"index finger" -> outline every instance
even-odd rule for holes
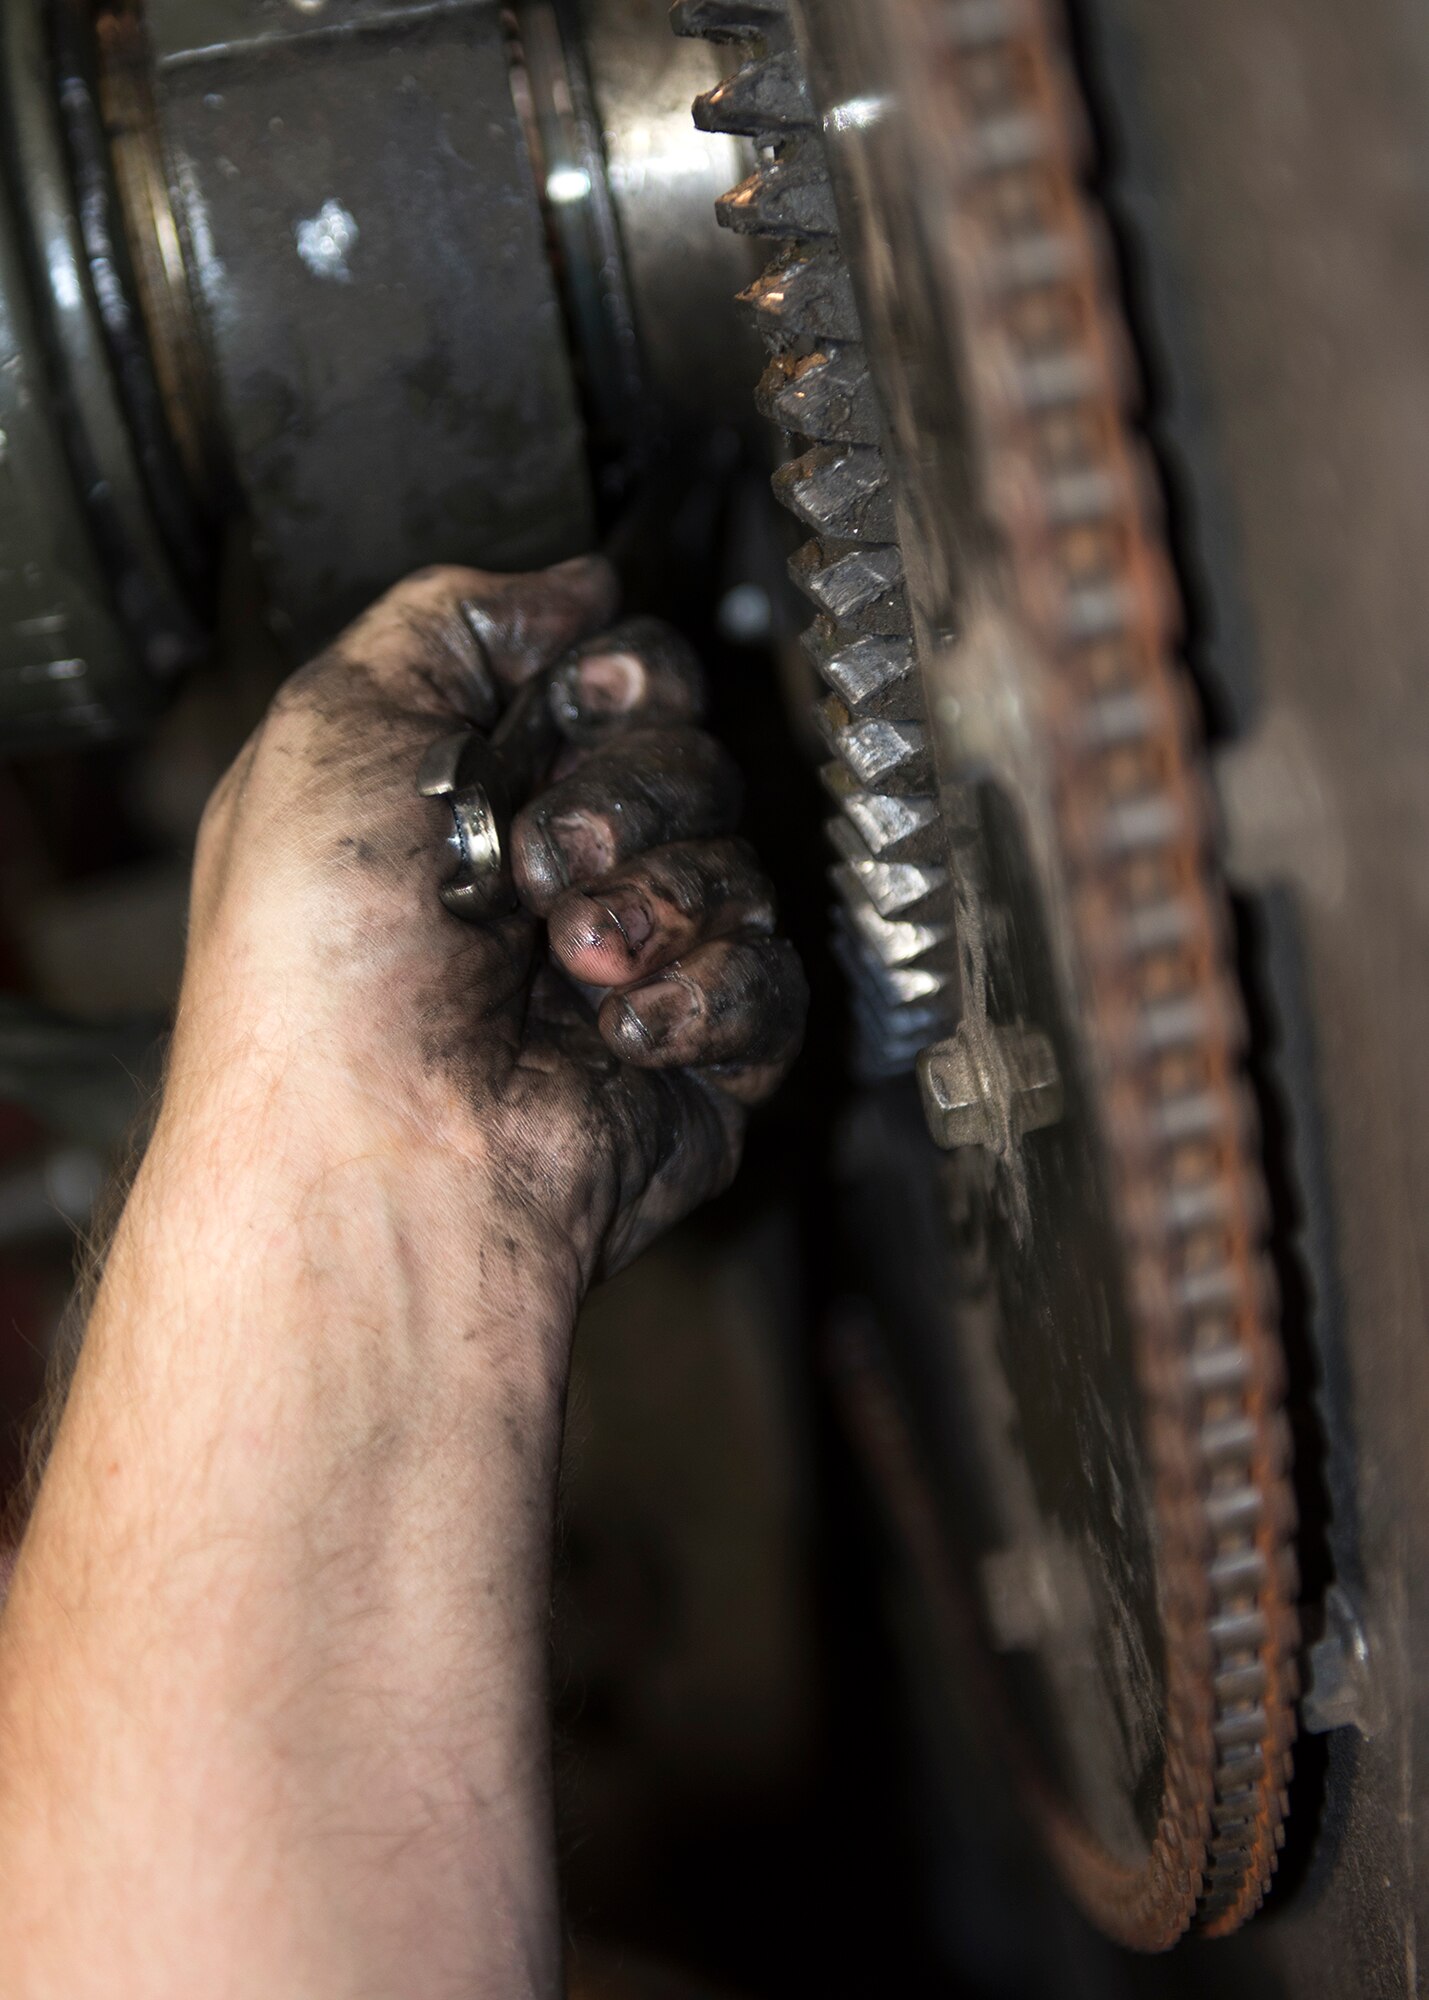
[[[455,717],[488,727],[503,706],[506,692],[554,664],[578,641],[608,624],[619,595],[614,572],[600,556],[583,556],[540,571],[504,575],[451,565],[419,572],[392,589],[339,637],[327,658],[364,672],[384,696],[444,718]]]

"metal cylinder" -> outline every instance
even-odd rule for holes
[[[590,546],[651,460],[692,429],[742,420],[750,363],[732,303],[746,251],[708,228],[710,204],[740,167],[733,140],[692,130],[688,102],[716,71],[708,49],[672,38],[659,0],[300,0],[128,0],[14,0],[0,29],[0,361],[0,726],[6,743],[138,723],[211,631],[211,580],[230,527],[251,534],[275,624],[296,651],[318,645],[376,593],[417,564],[452,560],[505,569],[535,566]]]

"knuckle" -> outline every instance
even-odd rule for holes
[[[652,862],[648,871],[654,888],[683,918],[694,918],[710,903],[712,886],[710,870],[696,850],[673,848]]]
[[[401,600],[409,596],[418,596],[424,599],[434,596],[449,595],[455,600],[465,596],[479,596],[496,588],[500,581],[489,572],[453,564],[434,564],[422,567],[410,573],[387,593],[387,601]]]
[[[342,671],[333,649],[327,649],[291,673],[282,683],[271,698],[267,712],[267,719],[281,721],[307,711],[320,696],[323,685]]]

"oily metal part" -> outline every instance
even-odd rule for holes
[[[682,204],[661,194],[663,180],[710,198],[732,166],[732,142],[695,136],[672,162],[663,156],[664,108],[715,72],[704,50],[675,61],[653,0],[444,0],[324,0],[319,7],[254,0],[145,0],[155,111],[185,263],[186,288],[205,338],[220,433],[255,537],[271,599],[296,648],[314,645],[407,569],[436,560],[525,569],[592,547],[635,474],[671,435],[665,384],[650,359],[646,289],[652,277],[668,293],[686,254],[677,238]],[[727,348],[738,321],[728,294],[729,256],[682,278],[698,317],[694,359]],[[708,425],[717,384],[679,418]]]
[[[100,728],[106,719],[108,689],[90,664],[113,655],[117,631],[107,585],[60,435],[52,419],[54,400],[51,370],[30,293],[22,222],[9,176],[0,176],[0,292],[6,304],[0,324],[0,629],[0,722],[8,733],[40,711],[47,721],[58,716],[78,728]]]
[[[750,244],[708,231],[710,203],[748,167],[744,142],[725,134],[694,130],[689,111],[691,98],[717,82],[721,69],[714,51],[699,40],[678,40],[669,33],[667,0],[582,0],[577,10],[580,41],[598,120],[602,162],[633,315],[647,402],[666,436],[707,430],[713,421],[739,426],[758,423],[748,408],[747,388],[751,367],[757,364],[758,341],[731,297],[755,274]]]
[[[188,263],[185,274],[209,355],[217,416],[274,610],[299,650],[322,642],[364,603],[420,562],[473,560],[518,569],[590,546],[595,530],[580,413],[533,171],[512,97],[503,13],[483,0],[431,7],[426,0],[332,0],[317,9],[244,0],[151,0],[142,8],[159,142]]]
[[[830,827],[839,857],[834,876],[844,905],[835,943],[852,981],[865,1067],[874,1075],[906,1070],[922,1046],[948,1025],[955,988],[950,886],[942,846],[933,764],[876,407],[811,100],[782,4],[733,7],[687,0],[673,14],[680,32],[767,50],[695,103],[696,124],[743,134],[771,155],[717,206],[720,222],[737,233],[786,239],[786,249],[743,296],[772,354],[755,399],[764,415],[811,446],[776,474],[777,495],[816,536],[793,558],[791,573],[818,613],[804,643],[829,690],[816,719],[834,757],[823,777],[840,811]]]
[[[204,0],[15,0],[0,34],[0,157],[7,238],[0,296],[0,460],[0,704],[7,747],[133,725],[153,710],[164,683],[212,637],[214,576],[231,528],[250,532],[276,628],[294,650],[312,648],[407,569],[434,560],[529,568],[593,545],[643,470],[690,432],[726,426],[744,330],[731,295],[747,273],[739,243],[691,262],[689,227],[742,165],[738,141],[690,130],[687,100],[719,73],[709,49],[673,43],[657,0]]]
[[[145,359],[142,340],[130,337],[138,314],[99,123],[95,81],[72,1],[21,0],[4,11],[0,43],[0,194],[6,210],[0,292],[0,711],[11,745],[57,728],[98,734],[152,710],[163,682],[198,649],[200,573],[185,542],[183,509],[164,508],[163,427],[133,421]]]
[[[162,418],[146,427],[163,433],[177,465],[165,483],[176,485],[193,513],[195,529],[210,528],[232,483],[218,424],[217,394],[198,307],[189,279],[196,263],[173,199],[154,106],[152,65],[140,15],[131,7],[115,7],[94,16],[98,110],[108,145],[122,226],[114,228],[115,252],[128,257],[133,274],[131,290],[137,304],[135,333],[143,335],[150,378],[143,386],[143,400]],[[79,0],[64,0],[72,10]]]
[[[1030,889],[1000,898],[1003,914],[1041,913],[1022,958],[1054,969],[1053,1030],[1096,1143],[1087,1160],[1105,1206],[1126,1326],[1127,1472],[1143,1474],[1158,1637],[1161,1783],[1141,1854],[1099,1836],[1078,1811],[1042,1800],[1041,1819],[1066,1876],[1099,1923],[1127,1944],[1163,1948],[1193,1921],[1214,1935],[1232,1930],[1259,1905],[1276,1861],[1293,1731],[1295,1584],[1278,1350],[1260,1241],[1264,1209],[1239,1058],[1240,1028],[1184,683],[1171,651],[1174,610],[1145,467],[1129,434],[1127,349],[1081,176],[1077,111],[1053,18],[1034,0],[890,0],[878,10],[812,0],[791,19],[779,0],[682,0],[676,24],[738,44],[744,64],[695,114],[748,133],[762,149],[760,170],[724,203],[722,220],[788,243],[749,298],[776,345],[760,398],[771,416],[815,442],[779,482],[793,506],[822,532],[795,567],[822,610],[812,643],[839,700],[830,729],[845,764],[833,787],[875,826],[911,798],[922,880],[911,906],[880,910],[882,853],[839,835],[852,922],[884,973],[927,970],[924,994],[860,974],[882,1002],[870,1025],[898,1055],[898,1009],[957,999],[964,1025],[998,1004],[979,947],[988,868],[1023,841]],[[1048,1184],[1035,1141],[998,1162],[1011,1193],[1010,1265],[1057,1262],[1061,1238],[1035,1235]],[[859,763],[864,722],[887,723],[891,768],[921,781],[875,790]],[[1016,801],[1011,822],[969,804],[990,792]],[[1034,1298],[1055,1325],[1056,1282]]]
[[[706,224],[711,203],[747,163],[737,139],[691,128],[689,100],[717,79],[719,65],[706,45],[671,37],[664,0],[522,0],[510,14],[513,93],[524,125],[571,341],[599,499],[616,507],[647,465],[684,435],[753,420],[744,391],[757,345],[731,297],[754,274],[746,244],[716,237],[708,254],[692,260],[689,240]]]

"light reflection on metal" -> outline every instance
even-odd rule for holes
[[[582,200],[589,196],[591,189],[591,178],[586,169],[579,167],[562,167],[552,171],[546,178],[546,195],[552,202],[569,203]]]
[[[867,129],[879,120],[889,108],[889,99],[881,94],[848,99],[834,107],[827,116],[827,125],[836,132]]]

